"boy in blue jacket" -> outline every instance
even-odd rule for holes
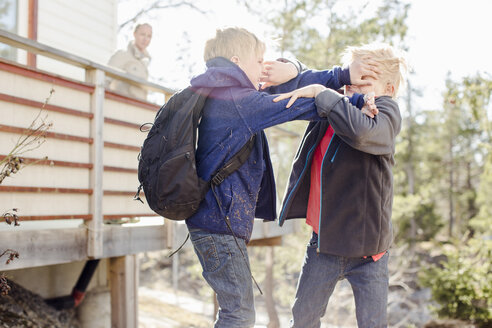
[[[226,163],[252,136],[256,135],[255,145],[247,161],[214,189],[209,190],[196,213],[186,220],[193,245],[203,269],[202,275],[216,293],[219,306],[215,327],[253,327],[255,319],[252,282],[246,246],[251,236],[254,218],[276,220],[276,195],[274,177],[266,138],[263,129],[292,120],[320,120],[313,99],[298,100],[295,106],[285,109],[286,101],[275,103],[270,93],[258,91],[263,69],[263,55],[266,47],[255,35],[242,28],[218,29],[215,37],[206,42],[204,53],[207,68],[206,72],[192,79],[191,86],[196,89],[213,88],[206,102],[199,127],[198,147],[196,153],[197,172],[202,179],[209,181],[214,173]],[[337,89],[350,82],[350,78],[360,81],[363,75],[376,75],[372,70],[359,61],[352,72],[336,66],[332,71],[305,71],[286,83],[279,87],[271,88],[269,92],[283,92],[314,83],[318,83],[330,88]],[[214,191],[219,199],[220,207],[215,197]],[[230,220],[230,229],[225,221]]]
[[[393,238],[391,220],[393,189],[392,168],[394,164],[395,140],[401,126],[401,118],[398,106],[395,100],[405,63],[389,45],[372,44],[361,47],[348,49],[349,61],[367,57],[378,62],[381,73],[375,81],[372,77],[362,77],[374,82],[371,86],[345,86],[349,96],[355,93],[375,94],[375,104],[380,112],[372,119],[347,102],[347,98],[321,85],[310,86],[279,96],[276,101],[291,97],[288,107],[299,97],[314,97],[319,115],[328,119],[325,121],[311,122],[308,126],[292,168],[289,184],[285,195],[279,220],[281,226],[289,218],[306,218],[306,223],[312,227],[313,233],[307,249],[297,288],[295,301],[292,309],[293,317],[290,327],[309,328],[320,328],[320,319],[325,313],[329,299],[338,281],[346,278],[352,286],[355,300],[358,327],[387,327],[388,251]]]

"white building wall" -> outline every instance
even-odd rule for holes
[[[116,50],[117,36],[117,0],[86,0],[82,1],[68,0],[39,0],[38,9],[38,42],[45,44],[101,64],[106,64],[112,54]],[[82,80],[86,79],[84,71],[69,65],[57,62],[39,55],[37,60],[38,68]]]

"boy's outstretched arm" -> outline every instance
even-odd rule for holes
[[[394,147],[395,139],[401,128],[401,115],[397,104],[391,97],[385,96],[376,98],[375,103],[379,111],[378,115],[372,119],[363,114],[362,112],[349,103],[347,98],[329,89],[325,89],[317,95],[315,102],[317,107],[318,114],[322,117],[326,117],[336,133],[348,144],[352,147],[361,151],[376,155],[390,154],[394,152]]]
[[[290,108],[298,98],[315,98],[318,94],[326,89],[323,85],[317,84],[313,84],[305,87],[300,88],[290,92],[282,94],[273,99],[274,103],[285,99],[290,98],[285,108]],[[363,102],[359,105],[357,103],[357,107],[360,107],[362,113],[372,118],[378,114],[378,109],[375,104],[373,92],[372,95],[368,95],[364,96]]]
[[[281,94],[272,100],[275,102],[290,98],[285,108],[290,108],[295,101],[299,98],[315,98],[318,94],[326,89],[326,87],[320,84],[313,84],[285,93]]]
[[[351,84],[360,85],[370,85],[372,80],[362,80],[362,76],[369,76],[377,79],[380,70],[376,62],[370,59],[356,60],[347,67],[343,68],[336,66],[331,70],[324,70],[320,71],[314,70],[306,70],[301,72],[302,67],[301,63],[297,65],[290,61],[266,61],[264,64],[264,69],[261,81],[266,83],[262,84],[262,89],[270,93],[281,93],[290,91],[311,84],[320,84],[333,89],[338,89],[345,85]]]

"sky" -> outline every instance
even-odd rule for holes
[[[490,16],[492,12],[492,1],[483,0],[450,1],[440,0],[413,0],[407,21],[409,27],[407,41],[409,48],[407,57],[413,72],[411,79],[413,86],[421,90],[423,97],[414,99],[418,106],[427,109],[440,109],[447,73],[452,79],[460,81],[461,77],[475,75],[478,71],[483,75],[487,73],[492,79],[492,20]],[[242,26],[261,36],[267,28],[255,17],[231,0],[206,0],[206,8],[210,11],[205,16],[186,8],[167,10],[147,19],[154,26],[154,35],[148,50],[152,56],[150,75],[155,80],[160,79],[159,83],[175,88],[185,87],[188,80],[188,76],[202,72],[204,68],[202,56],[204,42],[214,34],[215,28],[228,25]],[[186,54],[192,66],[185,72],[174,63],[176,52],[186,46],[185,37],[192,41]],[[119,18],[120,22],[133,13],[140,2],[132,1],[122,1],[119,7]],[[131,33],[122,32],[119,37],[118,48],[125,48]],[[341,5],[358,5],[365,0],[342,0]],[[271,59],[276,57],[276,53],[271,51],[264,57]],[[372,0],[367,10],[371,10],[378,1]],[[200,0],[193,2],[200,5]]]
[[[492,31],[492,1],[484,0],[449,1],[437,0],[416,0],[411,2],[412,6],[408,19],[409,33],[409,52],[408,57],[414,68],[416,76],[416,87],[422,88],[426,96],[427,108],[435,109],[440,107],[442,99],[440,95],[444,89],[446,77],[449,71],[453,79],[459,81],[462,77],[474,75],[479,71],[482,75],[487,72],[492,80],[492,39],[490,35]]]

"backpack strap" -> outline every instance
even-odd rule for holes
[[[212,191],[215,197],[217,204],[222,215],[228,228],[231,233],[240,252],[253,281],[261,294],[263,293],[259,285],[256,280],[252,274],[249,263],[239,244],[236,236],[232,228],[230,220],[228,216],[223,213],[222,206],[219,198],[215,189],[215,187],[221,183],[230,175],[245,163],[249,156],[254,146],[256,138],[256,135],[253,135],[245,145],[220,169],[215,173],[210,182]]]
[[[202,112],[206,102],[207,98],[213,89],[211,88],[201,88],[197,90],[193,90],[192,86],[187,88],[193,91],[194,95],[195,102],[193,106],[192,125],[193,123],[193,142],[195,146],[197,143],[197,130],[200,120],[202,116]]]
[[[212,184],[211,189],[215,197],[217,204],[226,224],[227,227],[231,233],[238,248],[240,252],[253,281],[255,284],[261,295],[263,295],[263,293],[258,283],[254,277],[251,270],[248,259],[247,258],[239,244],[237,237],[234,232],[229,217],[224,214],[220,200],[215,189],[216,185]]]
[[[231,158],[229,160],[226,164],[214,174],[212,178],[210,183],[216,186],[220,184],[230,175],[245,163],[249,156],[254,146],[256,138],[256,135],[253,135],[243,147]]]

